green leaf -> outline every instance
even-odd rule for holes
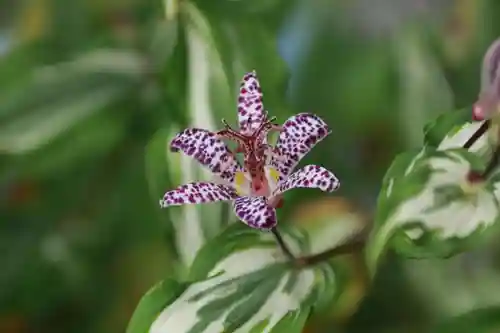
[[[467,141],[479,128],[482,124],[482,122],[472,122],[471,117],[472,111],[468,108],[446,113],[439,116],[433,121],[427,124],[424,128],[424,144],[430,147],[434,147],[440,150],[459,148],[463,146]],[[484,135],[473,144],[469,150],[481,154],[487,154],[491,149],[491,144],[488,135]]]
[[[236,87],[233,80],[232,59],[228,59],[223,50],[217,48],[219,41],[213,26],[206,16],[192,3],[186,1],[183,5],[185,9],[185,21],[186,37],[189,61],[188,66],[188,107],[192,125],[215,131],[220,125],[220,118],[236,118]]]
[[[289,114],[288,108],[284,105],[285,95],[288,84],[289,75],[288,68],[279,51],[277,42],[278,38],[278,31],[264,24],[255,24],[255,21],[250,18],[239,20],[237,24],[225,25],[221,23],[223,31],[231,47],[236,64],[235,68],[236,80],[239,82],[244,73],[252,70],[256,71],[260,81],[262,89],[264,102],[266,108],[273,116],[277,116],[279,121],[285,121]]]
[[[220,18],[230,18],[234,19],[243,18],[252,15],[256,18],[262,14],[274,14],[279,15],[286,6],[292,7],[294,2],[292,1],[276,0],[258,0],[250,2],[239,0],[221,0],[210,2],[199,0],[193,0],[202,9],[208,13],[216,15]]]
[[[292,265],[277,246],[272,234],[252,229],[239,223],[230,227],[203,247],[193,263],[190,276],[191,280],[207,279],[190,285],[176,301],[166,307],[151,327],[151,333],[173,331],[181,333],[228,332],[300,332],[311,309],[328,290],[335,289],[336,283],[336,276],[332,265],[326,262],[315,266],[300,268]],[[296,255],[309,253],[310,245],[302,230],[289,228],[281,231],[285,241]]]
[[[429,146],[437,148],[447,135],[454,133],[459,129],[465,124],[471,120],[472,112],[470,108],[466,108],[458,110],[447,112],[441,114],[433,120],[425,125],[424,130],[424,143]]]
[[[474,243],[484,232],[496,222],[500,214],[500,207],[491,182],[474,186],[466,181],[468,170],[482,170],[485,166],[477,156],[463,149],[440,151],[425,149],[416,153],[406,153],[398,157],[386,174],[378,201],[375,223],[367,248],[368,265],[372,274],[381,255],[388,246],[392,247],[399,253],[408,257],[447,257],[465,249]]]
[[[500,330],[500,307],[496,306],[481,308],[459,316],[446,320],[448,321],[443,322],[436,328],[431,331],[433,333],[468,333],[472,332],[477,333],[492,333]]]
[[[0,152],[12,154],[19,154],[34,150],[43,146],[56,137],[95,113],[102,110],[116,101],[127,96],[128,92],[138,83],[144,72],[143,60],[138,54],[111,50],[98,50],[70,62],[39,69],[33,73],[32,78],[29,82],[4,92],[0,97]]]
[[[150,57],[153,67],[160,71],[168,64],[168,60],[173,54],[179,38],[179,24],[176,16],[162,20],[157,25],[154,31],[152,41],[150,47]]]
[[[126,137],[127,133],[129,117],[114,111],[123,111],[123,109],[115,110],[104,110],[100,113],[93,114],[59,135],[42,148],[20,155],[13,156],[13,159],[21,172],[32,177],[41,177],[56,174],[85,162],[103,156],[108,153],[121,142]]]
[[[421,127],[424,125],[428,118],[434,116],[437,112],[451,108],[453,106],[451,89],[447,82],[442,69],[436,58],[429,48],[424,31],[421,26],[409,25],[402,33],[398,33],[394,44],[396,51],[396,56],[400,75],[401,99],[401,123],[405,131],[405,135],[411,147],[419,147],[422,139]]]
[[[142,297],[133,314],[129,322],[126,333],[147,333],[151,324],[157,317],[163,308],[172,302],[175,298],[179,296],[186,287],[186,285],[170,279],[162,281],[153,287]]]

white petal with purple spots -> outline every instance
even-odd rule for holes
[[[216,138],[215,134],[203,129],[193,128],[189,128],[175,136],[170,145],[171,151],[177,151],[181,150],[187,155],[194,158],[217,176],[231,184],[234,180],[235,172],[241,170],[240,165],[223,141]]]
[[[233,204],[234,212],[240,220],[252,228],[268,230],[276,226],[277,220],[276,211],[267,204],[267,199],[264,197],[238,197]]]
[[[338,178],[330,171],[320,166],[314,165],[308,165],[291,175],[285,181],[280,181],[276,189],[273,194],[276,195],[294,188],[317,188],[326,192],[332,192],[338,189],[340,185]]]
[[[285,179],[294,169],[298,163],[313,147],[330,133],[328,126],[322,119],[315,115],[310,113],[302,113],[291,117],[283,125],[284,129],[280,134],[279,138],[276,144],[277,157],[273,158],[272,165],[279,170],[281,180]]]
[[[221,201],[226,201],[231,200],[237,197],[237,195],[234,189],[225,185],[203,182],[197,182],[195,183],[190,183],[180,186],[174,190],[168,191],[160,201],[160,206],[164,208],[171,206],[190,204],[197,204]]]
[[[259,82],[255,70],[246,74],[242,79],[238,101],[238,115],[241,134],[251,135],[256,128],[265,120],[265,114],[262,100],[263,96]]]

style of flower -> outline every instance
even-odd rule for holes
[[[261,188],[256,192],[252,190],[251,177],[236,159],[234,155],[225,144],[216,134],[203,129],[189,128],[178,134],[172,141],[170,147],[172,151],[181,151],[187,155],[194,158],[226,183],[220,184],[208,182],[195,182],[183,185],[166,193],[159,203],[164,208],[176,205],[205,203],[221,201],[232,201],[234,211],[238,218],[249,226],[257,229],[268,230],[274,228],[277,223],[275,205],[282,197],[284,192],[294,188],[317,188],[326,192],[332,192],[339,188],[339,181],[334,174],[321,166],[313,165],[308,165],[296,172],[292,173],[299,162],[316,144],[327,136],[330,132],[325,122],[317,116],[309,113],[302,113],[291,117],[285,122],[275,147],[282,153],[280,158],[271,157],[269,163],[265,163],[264,170],[266,178],[265,187]]]
[[[283,158],[278,149],[273,147],[267,143],[267,136],[272,131],[282,131],[283,127],[272,123],[277,119],[274,117],[269,119],[267,111],[265,111],[263,103],[263,95],[255,70],[245,74],[241,82],[238,103],[238,110],[239,130],[235,130],[224,120],[225,129],[216,133],[218,138],[232,140],[236,142],[238,146],[234,153],[243,153],[244,158],[243,163],[246,170],[250,173],[252,191],[257,192],[266,187],[266,177],[264,169],[265,163],[274,157],[276,159]]]

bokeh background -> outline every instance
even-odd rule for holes
[[[222,117],[235,124],[238,81],[246,71],[257,70],[263,90],[265,106],[281,122],[296,112],[311,111],[326,119],[334,132],[306,158],[334,170],[343,185],[334,196],[299,191],[292,193],[281,213],[281,223],[298,223],[309,227],[323,223],[339,223],[339,216],[349,215],[355,229],[369,224],[384,171],[398,152],[421,145],[423,125],[438,114],[470,106],[478,95],[480,61],[489,44],[500,34],[500,2],[496,0],[249,0],[167,0],[0,0],[0,333],[79,333],[123,332],[140,297],[156,282],[168,275],[182,277],[198,243],[214,235],[230,220],[227,205],[204,207],[205,211],[176,209],[161,212],[157,201],[166,189],[202,175],[197,166],[166,152],[168,138],[189,124],[216,130]],[[311,319],[306,332],[471,332],[500,332],[500,260],[498,243],[448,260],[407,261],[390,255],[381,267],[374,282],[368,283],[361,255],[341,257],[348,278],[340,299],[327,311]]]

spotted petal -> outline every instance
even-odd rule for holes
[[[190,204],[197,204],[231,200],[237,197],[237,195],[234,189],[225,185],[203,182],[197,182],[195,183],[190,183],[180,186],[174,190],[168,191],[160,201],[160,206],[164,208],[171,206]]]
[[[277,220],[276,211],[268,205],[265,197],[238,197],[233,204],[234,212],[240,220],[252,228],[268,230],[276,226]]]
[[[238,114],[240,130],[241,133],[247,135],[251,135],[256,128],[265,120],[265,114],[262,99],[263,96],[259,82],[255,70],[246,74],[242,79],[238,101]]]
[[[340,185],[338,178],[330,171],[320,166],[314,165],[308,165],[294,173],[284,180],[279,182],[277,187],[273,194],[276,195],[294,188],[317,188],[326,192],[332,192],[338,189]]]
[[[281,173],[280,180],[285,179],[294,169],[298,163],[313,147],[330,133],[328,126],[323,120],[314,114],[306,113],[302,113],[291,117],[283,124],[284,129],[280,134],[276,147],[278,151],[278,156],[274,157],[271,163]]]
[[[215,134],[203,129],[193,128],[189,128],[175,136],[170,145],[172,151],[177,151],[181,150],[187,155],[194,158],[217,176],[225,181],[232,183],[234,179],[235,172],[241,169],[240,165],[223,141],[216,138]]]

